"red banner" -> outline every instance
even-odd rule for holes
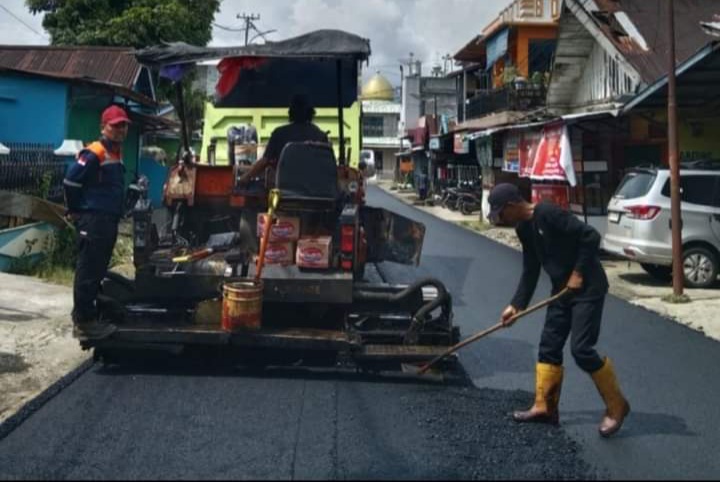
[[[567,186],[557,185],[540,185],[534,184],[532,187],[532,203],[538,203],[542,201],[547,201],[557,205],[565,209],[569,209],[569,190]]]
[[[220,76],[219,80],[216,86],[216,91],[219,97],[222,98],[229,94],[238,81],[242,70],[249,69],[256,69],[267,61],[263,58],[245,57],[229,57],[224,59],[216,66]]]
[[[560,125],[559,126],[545,127],[542,140],[539,145],[532,169],[531,177],[534,179],[545,180],[566,180],[565,172],[561,165],[561,155],[562,153],[561,144],[564,126]]]
[[[527,178],[531,176],[535,157],[542,138],[542,134],[541,131],[527,131],[522,134],[519,147],[519,177],[523,177]]]

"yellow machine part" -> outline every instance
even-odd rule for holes
[[[203,163],[207,162],[208,154],[208,148],[214,138],[216,142],[215,158],[218,165],[227,165],[229,161],[227,151],[227,131],[232,126],[253,124],[258,133],[259,145],[257,155],[260,157],[271,134],[274,129],[288,123],[287,108],[216,108],[213,104],[208,102],[205,109],[202,149],[200,156]],[[350,165],[354,167],[358,165],[360,148],[361,106],[359,102],[355,102],[350,108],[344,109],[344,114],[346,149],[351,147]],[[338,112],[336,108],[317,108],[314,123],[324,132],[329,131],[329,138],[335,149],[336,158],[339,158],[339,137]]]

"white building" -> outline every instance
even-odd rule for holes
[[[398,127],[401,114],[401,104],[395,101],[395,90],[390,82],[378,73],[369,80],[363,87],[361,95],[363,116],[362,149],[366,154],[374,158],[376,169],[380,178],[392,178],[395,166],[395,154],[400,151],[409,148],[409,143],[406,139],[401,141]]]

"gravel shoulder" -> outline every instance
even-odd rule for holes
[[[77,342],[72,336],[72,323],[69,315],[72,308],[72,290],[66,287],[45,283],[34,278],[0,273],[0,283],[4,287],[0,292],[0,384],[3,394],[0,398],[0,423],[11,416],[20,408],[69,372],[73,370],[89,358],[89,353],[81,350]]]

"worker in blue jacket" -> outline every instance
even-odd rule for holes
[[[69,169],[64,182],[65,196],[68,214],[77,229],[78,237],[78,254],[74,282],[74,306],[72,314],[75,336],[80,339],[101,339],[110,336],[117,328],[113,324],[98,318],[96,300],[102,281],[105,277],[117,238],[119,222],[123,214],[125,188],[124,181],[125,169],[122,158],[122,144],[126,138],[130,121],[125,111],[120,106],[110,106],[101,115],[101,139],[90,144],[78,154],[77,161]]]

